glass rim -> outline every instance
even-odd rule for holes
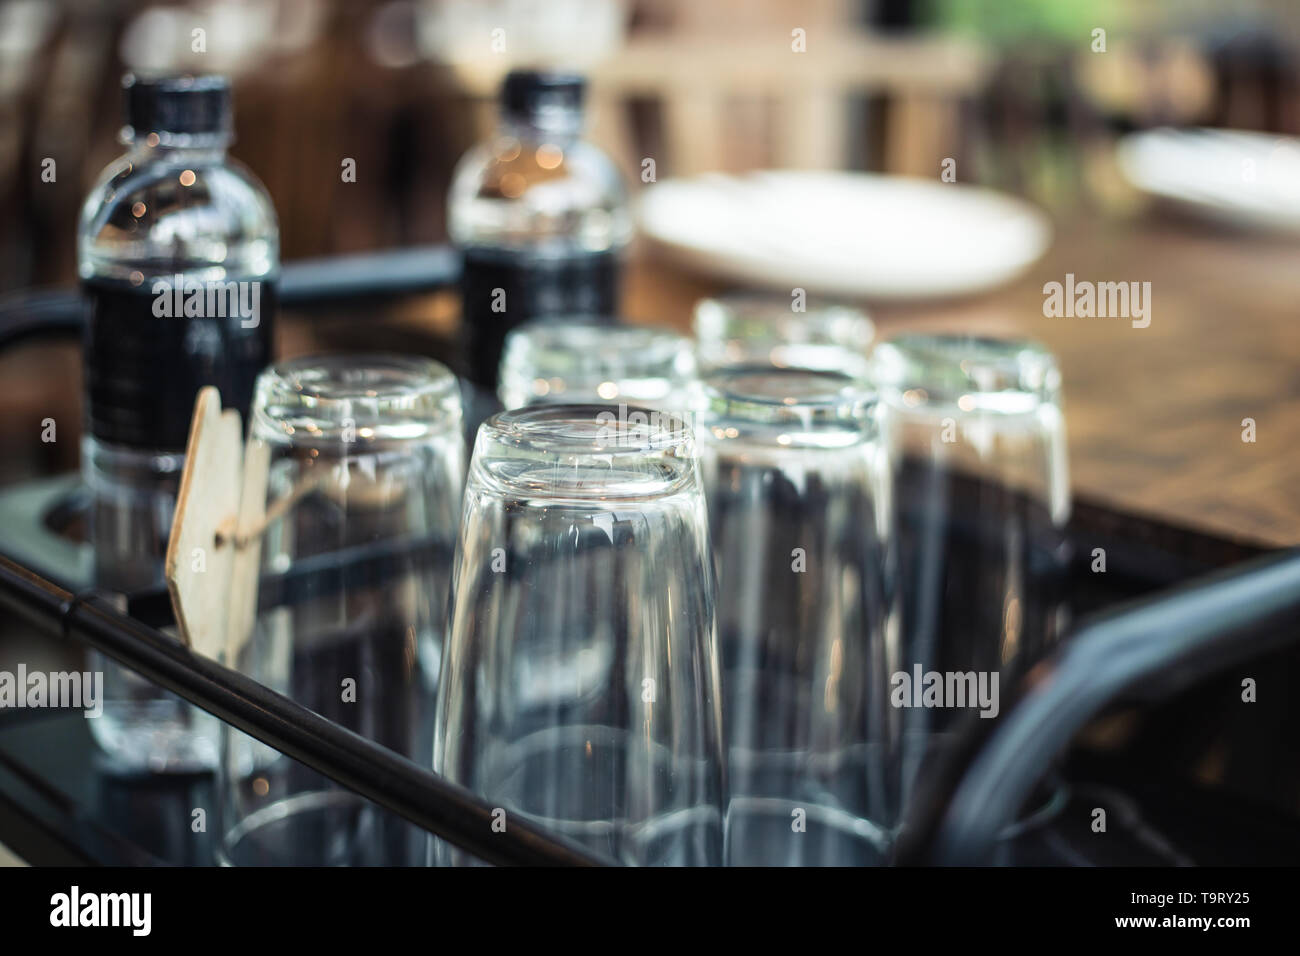
[[[693,439],[692,425],[681,414],[643,406],[609,403],[553,403],[527,406],[500,412],[487,419],[480,427],[479,435],[517,449],[564,456],[604,456],[610,451],[617,453],[658,452],[668,449],[689,449]]]
[[[956,333],[905,333],[879,343],[873,352],[872,377],[891,404],[915,407],[935,401],[954,405],[962,411],[997,409],[997,405],[978,400],[982,397],[1014,392],[1040,403],[1058,403],[1061,379],[1055,356],[1043,345],[1031,339]]]
[[[322,401],[363,398],[393,398],[424,394],[436,394],[453,389],[457,381],[449,368],[434,359],[393,353],[361,353],[340,352],[304,355],[274,363],[262,375],[278,380],[302,395]],[[362,383],[355,380],[358,372],[369,381],[376,372],[395,373],[403,377],[387,386],[382,393],[376,388],[361,388]],[[348,376],[352,381],[336,381],[340,373]],[[318,371],[325,374],[307,376]]]
[[[502,356],[498,396],[505,407],[542,403],[624,402],[662,405],[689,387],[696,374],[696,362],[692,340],[669,328],[645,325],[607,325],[581,319],[532,322],[514,329],[507,337]]]
[[[479,427],[470,469],[470,485],[477,484],[494,494],[509,493],[536,500],[649,500],[700,489],[694,427],[679,414],[641,406],[606,404],[537,404],[499,412]]]
[[[752,337],[761,341],[785,341],[780,332],[781,327],[793,324],[818,330],[825,343],[868,350],[875,338],[876,326],[867,311],[841,302],[816,305],[799,312],[793,311],[787,301],[779,297],[746,292],[720,295],[699,300],[694,307],[692,327],[696,340],[703,345],[714,345],[738,338],[727,334],[729,329],[752,330],[769,333]]]
[[[417,437],[415,431],[426,435],[431,427],[458,427],[461,415],[459,381],[446,366],[430,358],[383,353],[331,353],[301,356],[273,364],[258,375],[251,416],[262,429],[291,436],[296,433],[295,422],[303,421],[312,437],[329,437],[332,432],[354,426],[368,426],[394,422],[422,425],[409,436],[390,434],[386,438]],[[366,427],[358,428],[357,441],[371,438]]]
[[[693,365],[692,340],[673,329],[655,325],[602,324],[596,320],[534,321],[517,327],[507,335],[503,351],[502,367],[509,370],[513,361],[544,359],[548,366],[552,363],[566,371],[594,372],[610,369],[621,372],[628,367],[639,370],[665,362],[686,361]]]
[[[718,370],[702,378],[703,401],[699,417],[703,425],[714,425],[725,421],[750,424],[795,424],[804,429],[851,424],[860,426],[869,420],[878,398],[875,388],[864,379],[844,371],[773,366],[757,363]]]

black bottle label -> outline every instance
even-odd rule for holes
[[[246,423],[256,377],[271,360],[277,299],[275,281],[265,279],[200,281],[182,276],[149,279],[137,286],[121,281],[91,280],[82,284],[89,306],[85,343],[86,418],[88,433],[107,443],[143,449],[184,450],[194,401],[199,388],[210,385],[219,388],[224,408],[236,407]]]
[[[529,320],[550,317],[581,317],[617,321],[619,289],[619,255],[615,252],[591,253],[559,258],[536,257],[511,250],[471,248],[464,251],[462,282],[462,360],[464,373],[476,384],[495,390],[505,336],[511,329]]]

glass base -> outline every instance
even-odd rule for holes
[[[303,792],[274,802],[254,811],[225,833],[217,851],[217,862],[223,866],[296,866],[319,867],[359,866],[412,866],[427,863],[431,836],[416,826],[394,816],[358,794],[343,790]]]
[[[836,808],[785,799],[745,797],[732,799],[727,813],[726,834],[726,865],[736,867],[844,867],[883,866],[888,863],[892,835],[884,828]]]

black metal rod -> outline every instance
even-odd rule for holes
[[[1296,641],[1294,627],[1264,626],[1300,609],[1300,550],[1248,561],[1190,582],[1160,596],[1133,603],[1099,617],[1076,633],[1055,655],[1027,676],[1015,703],[965,769],[930,846],[929,860],[945,865],[978,865],[988,862],[1000,834],[1009,824],[1053,758],[1088,721],[1122,693],[1135,689],[1168,694],[1220,670],[1230,662],[1258,655]]]
[[[505,865],[600,865],[609,863],[586,849],[517,818],[510,818],[506,832],[493,832],[493,807],[468,791],[384,747],[339,726],[240,673],[197,654],[121,612],[99,596],[76,597],[7,558],[0,555],[0,602],[48,631],[74,636],[229,724],[423,828],[492,864]]]

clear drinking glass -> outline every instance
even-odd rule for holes
[[[861,377],[868,371],[868,355],[875,337],[875,324],[860,310],[841,305],[815,307],[801,312],[794,311],[790,300],[769,296],[742,294],[700,300],[695,307],[694,330],[698,362],[703,372],[748,365],[761,365],[841,372]]]
[[[666,410],[683,410],[689,406],[689,390],[695,380],[696,363],[691,340],[672,331],[646,326],[611,325],[582,321],[539,321],[517,328],[507,336],[500,374],[499,398],[506,409],[541,403],[622,403]]]
[[[908,680],[897,691],[903,723],[903,776],[905,796],[928,763],[940,758],[961,720],[992,719],[1001,708],[997,694],[1056,641],[1066,625],[1063,579],[1068,562],[1065,528],[1070,508],[1066,444],[1058,368],[1051,354],[1035,343],[955,335],[907,335],[879,344],[875,351],[875,375],[884,399],[896,473],[903,631],[903,671]],[[951,694],[927,705],[922,690],[930,674],[941,675],[948,687],[951,675],[963,675],[964,700],[953,677]]]
[[[729,865],[872,865],[884,862],[889,851],[896,721],[887,704],[895,621],[888,589],[889,471],[878,427],[876,395],[858,381],[841,374],[754,366],[717,373],[704,379],[705,405],[697,420],[719,584],[719,621],[730,798],[727,823],[727,856]]]
[[[229,651],[232,666],[339,724],[424,764],[428,759],[452,555],[462,497],[464,454],[458,384],[447,368],[430,360],[391,355],[307,357],[273,366],[258,379],[251,422],[252,453],[269,458],[265,531],[246,546],[259,547],[262,582],[255,628],[247,641]],[[426,862],[427,835],[291,759],[228,728],[224,754],[222,860],[233,865],[397,865]]]
[[[692,432],[679,418],[652,410],[600,405],[541,405],[500,413],[480,428],[471,464],[453,582],[452,611],[441,680],[434,754],[434,770],[496,803],[506,826],[515,813],[619,861],[632,864],[708,865],[722,862],[724,785],[714,614],[714,585],[702,488]],[[461,865],[473,860],[456,849],[439,843],[439,861]]]

